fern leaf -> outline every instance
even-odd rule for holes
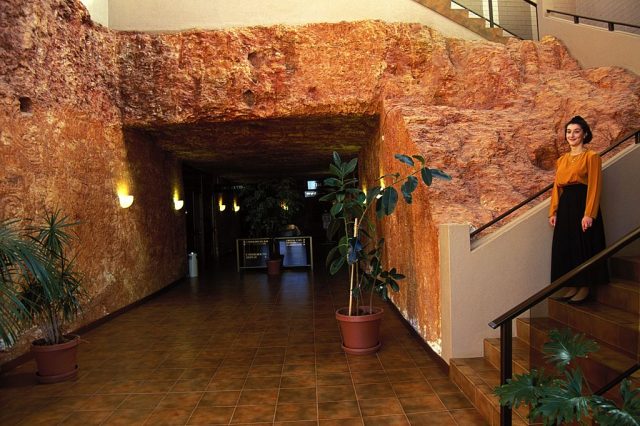
[[[543,350],[546,354],[545,357],[559,369],[566,368],[576,357],[586,357],[588,353],[597,351],[599,347],[594,341],[587,339],[582,333],[573,334],[571,330],[567,329],[561,330],[551,330],[549,333],[550,341],[544,344]]]

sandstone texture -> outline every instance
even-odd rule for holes
[[[90,294],[81,326],[169,284],[184,274],[185,231],[183,217],[171,209],[172,193],[181,191],[180,161],[199,163],[227,177],[274,174],[319,174],[327,167],[330,151],[361,156],[361,177],[369,183],[382,173],[395,170],[394,152],[423,153],[430,165],[446,170],[455,180],[425,189],[416,203],[380,225],[385,234],[398,236],[388,240],[387,257],[409,276],[395,303],[429,343],[437,347],[440,331],[437,225],[450,222],[479,226],[552,181],[554,160],[566,150],[562,125],[576,113],[589,120],[595,135],[591,148],[600,150],[640,126],[640,78],[620,68],[581,69],[557,39],[546,38],[540,42],[510,40],[507,44],[449,39],[422,25],[369,22],[262,27],[163,34],[117,33],[93,24],[84,8],[74,0],[31,2],[0,0],[0,218],[37,216],[44,208],[60,207],[82,222],[79,260]],[[124,211],[117,206],[115,191],[124,183],[136,198],[133,207]]]

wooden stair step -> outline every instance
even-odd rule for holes
[[[600,341],[604,342],[622,350],[633,356],[638,353],[639,318],[637,313],[628,312],[596,301],[574,305],[564,302],[548,299],[549,317],[566,325],[573,329],[587,334]]]
[[[450,363],[450,378],[462,391],[469,400],[481,414],[490,426],[500,426],[500,409],[498,397],[492,393],[496,385],[493,383],[499,383],[499,371],[494,367],[484,358],[479,357],[477,358],[466,358],[452,359]],[[528,410],[523,407],[521,407],[513,412],[513,425],[523,425],[530,424],[527,419]]]
[[[620,374],[636,363],[635,359],[624,352],[603,342],[597,341],[600,349],[596,352],[589,354],[588,358],[577,360],[577,364],[581,367],[590,384],[596,389],[601,387],[609,383]],[[549,318],[521,318],[517,320],[527,324],[531,327],[530,334],[531,338],[530,343],[534,361],[531,365],[542,365],[543,360],[542,355],[542,350],[543,346],[548,340],[549,330],[566,328],[566,325]],[[586,335],[595,340],[593,336]]]
[[[640,256],[615,256],[610,259],[610,271],[612,276],[623,279],[640,283]]]
[[[627,281],[620,279],[616,279],[606,285],[602,285],[597,288],[596,301],[600,303],[614,307],[637,315],[640,311],[640,283],[632,281]]]

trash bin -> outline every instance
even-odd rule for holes
[[[188,254],[188,276],[191,277],[196,277],[198,276],[198,272],[197,255],[195,252],[192,252]]]

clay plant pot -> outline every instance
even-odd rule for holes
[[[41,344],[42,340],[32,342],[31,350],[35,358],[37,366],[37,378],[40,383],[55,383],[76,378],[78,370],[77,359],[77,348],[80,340],[78,335],[66,335],[67,341],[63,343],[54,345],[49,345]]]
[[[277,259],[273,260],[267,260],[267,271],[268,275],[279,275],[281,271],[281,269],[282,259]]]
[[[384,313],[383,308],[374,307],[372,312],[369,312],[368,308],[360,308],[360,315],[349,316],[347,307],[336,310],[336,318],[339,322],[343,341],[342,348],[346,353],[356,355],[364,355],[377,352],[381,345],[379,337],[380,324]]]

